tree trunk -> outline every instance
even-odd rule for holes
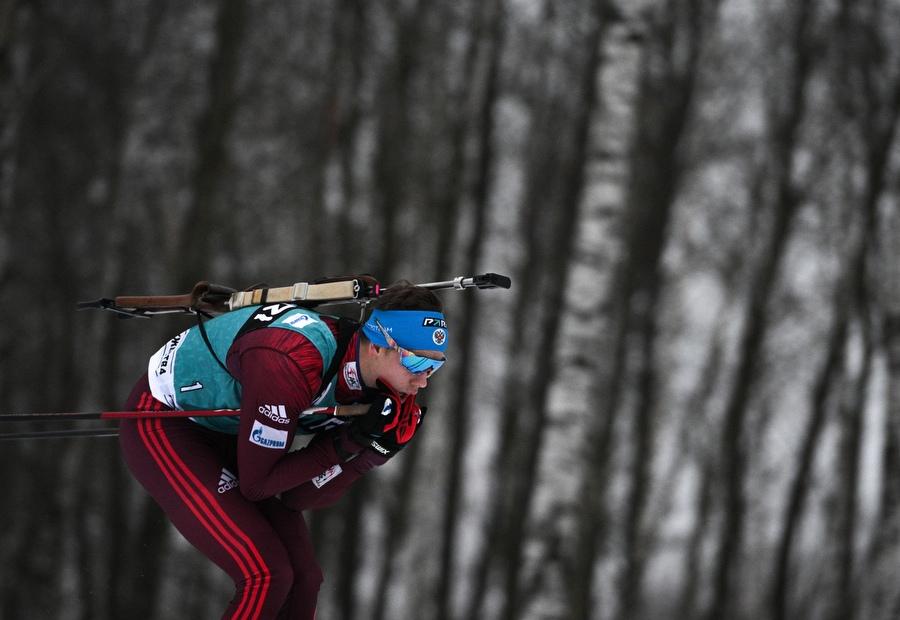
[[[398,229],[398,218],[402,212],[406,193],[405,156],[409,125],[410,88],[416,67],[416,54],[420,41],[420,29],[427,6],[420,0],[416,0],[415,5],[399,18],[397,37],[394,52],[394,61],[387,73],[381,94],[375,154],[373,158],[374,203],[373,218],[380,221],[381,243],[374,273],[385,281],[392,282],[398,259],[397,246],[403,241]],[[344,534],[340,544],[338,602],[341,619],[355,620],[359,613],[355,585],[359,572],[362,543],[362,515],[369,489],[379,482],[364,477],[355,484],[344,504],[341,514]],[[385,549],[384,553],[390,553],[394,550]]]
[[[900,487],[897,483],[897,473],[900,469],[900,304],[891,309],[883,318],[882,333],[887,361],[888,382],[887,393],[887,409],[885,419],[885,441],[882,460],[882,488],[876,532],[871,548],[869,561],[870,573],[880,575],[883,571],[890,575],[890,570],[884,571],[884,566],[897,556],[897,550],[900,543]],[[900,596],[897,592],[892,578],[880,577],[872,594],[872,608],[880,613],[879,618],[897,617],[900,612]],[[900,253],[894,253],[894,261],[900,260]],[[900,291],[900,280],[894,286]]]
[[[838,579],[831,616],[834,620],[853,620],[856,616],[858,598],[855,587],[856,549],[859,504],[860,460],[862,445],[863,419],[873,362],[874,346],[871,324],[863,327],[863,365],[854,381],[854,389],[849,401],[843,404],[841,414],[842,437],[838,460],[840,496],[837,537],[837,571]],[[869,322],[869,318],[862,318],[864,324]],[[862,311],[868,311],[863,302]]]
[[[745,481],[746,457],[744,449],[744,428],[752,389],[756,384],[759,368],[759,355],[768,330],[768,305],[799,204],[792,181],[796,141],[806,104],[806,86],[813,58],[810,42],[810,30],[814,14],[811,0],[801,0],[792,27],[792,49],[794,57],[787,81],[787,108],[781,111],[774,105],[774,118],[770,119],[773,133],[772,158],[775,198],[771,233],[753,275],[744,312],[744,329],[737,351],[737,367],[730,382],[731,388],[727,397],[722,435],[721,480],[725,502],[714,566],[714,586],[712,602],[708,610],[708,620],[717,620],[735,615],[733,606],[738,566],[743,543],[745,512],[743,488]]]
[[[713,460],[710,455],[701,455],[699,466],[699,480],[696,498],[696,511],[695,522],[688,543],[683,566],[684,580],[677,609],[680,611],[676,617],[684,619],[696,617],[697,602],[701,589],[703,547],[710,525],[710,520],[713,504],[713,491],[715,476]]]
[[[363,477],[354,484],[344,501],[342,513],[342,534],[339,546],[339,575],[336,576],[339,617],[345,620],[354,620],[359,617],[356,583],[360,561],[360,551],[363,546],[362,534],[363,522],[363,514],[369,489],[371,485],[369,479]]]
[[[74,491],[75,497],[71,507],[74,514],[73,532],[75,536],[75,566],[78,579],[78,588],[80,603],[80,612],[79,616],[81,620],[95,620],[102,617],[98,610],[100,586],[101,582],[97,577],[99,565],[99,559],[94,552],[95,541],[92,535],[91,516],[95,510],[98,497],[94,491],[95,479],[93,473],[98,466],[90,460],[91,451],[88,445],[82,444],[77,447],[76,467],[79,472],[86,472],[87,476]],[[111,617],[111,613],[107,611],[107,617]]]
[[[363,62],[367,48],[366,19],[367,3],[359,0],[342,0],[338,6],[335,27],[336,65],[334,71],[342,77],[343,82],[338,83],[335,92],[333,130],[334,149],[340,177],[342,200],[335,222],[336,232],[338,273],[354,273],[360,271],[359,266],[349,259],[358,255],[359,225],[350,213],[356,200],[357,190],[354,169],[354,162],[356,139],[362,113],[358,93],[363,88],[364,66]]]
[[[880,503],[874,528],[875,534],[870,541],[867,574],[876,576],[871,591],[871,610],[875,618],[891,618],[900,616],[900,599],[893,576],[893,567],[900,550],[900,486],[897,472],[900,472],[900,210],[895,206],[891,215],[886,218],[882,233],[882,271],[878,280],[881,320],[881,335],[886,366],[886,405],[881,470],[882,481]]]
[[[477,295],[467,295],[463,301],[463,311],[457,321],[462,327],[457,331],[458,375],[448,409],[455,414],[450,427],[450,456],[448,466],[446,500],[442,517],[442,531],[436,599],[436,617],[440,620],[448,620],[451,616],[451,587],[454,582],[454,559],[457,546],[457,524],[463,492],[462,474],[464,467],[464,453],[469,444],[470,419],[469,389],[475,378],[475,354],[478,301]],[[478,164],[472,193],[473,215],[473,232],[466,249],[465,273],[474,273],[478,271],[486,235],[486,221],[490,207],[489,200],[493,184],[495,108],[499,87],[500,60],[503,47],[503,22],[504,10],[501,0],[494,0],[490,7],[490,46],[484,92],[477,118]]]
[[[710,403],[721,378],[725,344],[723,335],[727,323],[720,319],[710,340],[709,349],[696,386],[687,402],[685,423],[682,428],[681,452],[686,452],[696,463],[698,481],[696,495],[694,525],[687,543],[682,572],[684,576],[678,603],[676,617],[685,619],[695,617],[702,572],[702,547],[709,528],[709,522],[713,501],[714,459],[706,440],[704,429],[708,428],[709,422]]]
[[[421,0],[415,0],[414,5],[399,20],[394,60],[386,76],[381,95],[373,174],[374,188],[373,220],[380,223],[380,252],[375,262],[376,274],[387,281],[395,279],[393,272],[399,255],[397,250],[401,240],[399,233],[399,217],[407,195],[407,155],[411,120],[409,112],[411,84],[416,67],[424,13],[427,9],[427,4]]]
[[[889,7],[879,3],[858,4],[845,0],[840,5],[838,31],[844,82],[851,81],[861,87],[839,90],[842,102],[859,128],[859,136],[866,149],[866,180],[862,208],[866,218],[864,246],[854,260],[858,281],[855,286],[864,333],[880,328],[888,369],[888,394],[882,453],[882,487],[879,510],[865,565],[868,578],[868,612],[876,617],[895,617],[900,610],[900,599],[893,593],[896,589],[888,568],[895,562],[897,546],[900,541],[900,493],[897,489],[896,472],[900,466],[900,434],[896,404],[900,399],[890,397],[896,386],[896,330],[892,324],[900,306],[900,297],[896,292],[900,283],[896,266],[897,226],[891,227],[891,219],[880,220],[879,205],[889,182],[891,149],[895,142],[900,111],[900,74],[885,51],[894,33],[885,27],[891,22]],[[851,541],[844,535],[844,568],[840,584],[853,593],[853,555],[846,547]],[[865,286],[876,282],[872,297],[880,302],[875,307],[877,326],[871,325],[865,302],[869,296]],[[881,249],[884,269],[880,272],[865,262],[876,257],[871,248]],[[851,492],[848,479],[845,484],[845,492]]]
[[[794,573],[791,569],[790,557],[798,527],[805,510],[806,500],[811,489],[812,467],[827,415],[827,399],[832,390],[846,346],[848,326],[848,302],[841,289],[835,292],[833,311],[833,324],[826,349],[826,355],[810,398],[811,412],[803,436],[797,468],[790,484],[776,555],[772,585],[772,616],[774,620],[786,620],[795,616],[790,611],[788,598],[790,581]]]
[[[889,150],[895,134],[900,103],[900,75],[897,75],[887,103],[869,98],[862,102],[862,138],[867,146],[866,169],[866,184],[860,207],[863,217],[862,229],[847,271],[835,296],[835,323],[829,343],[827,358],[813,397],[812,414],[805,434],[800,463],[792,485],[787,505],[773,584],[773,616],[778,620],[791,617],[788,607],[790,568],[790,553],[796,526],[803,512],[805,499],[809,489],[809,472],[825,415],[825,400],[833,383],[847,336],[849,312],[865,312],[865,296],[861,291],[865,287],[867,257],[876,240],[878,205],[884,189]],[[861,420],[862,395],[858,394],[855,403],[844,409],[845,449],[844,472],[845,511],[843,517],[842,555],[840,581],[841,589],[836,598],[836,617],[850,618],[852,613],[853,532],[846,529],[855,527],[856,470],[858,466],[859,437]],[[869,350],[864,361],[865,366],[858,381],[867,383],[872,354]],[[888,428],[885,445],[886,461],[892,461],[892,434]],[[866,72],[871,70],[871,64],[860,58],[857,65],[849,70]],[[862,317],[865,326],[869,319]],[[871,343],[867,341],[864,346],[871,347]],[[844,35],[852,38],[852,32]]]
[[[488,492],[489,504],[486,508],[481,547],[473,562],[472,576],[469,580],[473,589],[463,618],[477,618],[482,616],[481,609],[493,570],[499,565],[502,534],[505,526],[505,515],[510,509],[511,496],[508,482],[518,475],[514,450],[521,438],[518,423],[523,403],[526,349],[518,339],[514,337],[508,352],[509,364],[503,381],[498,439],[499,443],[488,471],[498,472],[493,478],[496,482]],[[557,169],[558,158],[556,137],[563,117],[560,110],[550,102],[546,102],[535,114],[527,164],[528,189],[522,211],[520,228],[523,247],[523,261],[514,271],[512,280],[518,284],[514,287],[513,313],[510,319],[510,331],[513,335],[526,333],[527,322],[533,315],[533,283],[540,281],[542,259],[546,252],[541,246],[541,229],[546,223],[543,219],[545,203],[551,199],[550,185],[544,181],[545,171]],[[549,85],[549,74],[542,75]]]
[[[660,49],[648,48],[646,53],[655,57],[646,59],[638,102],[635,155],[632,163],[627,204],[630,205],[625,268],[635,282],[627,288],[623,302],[641,344],[640,366],[634,370],[638,388],[634,409],[633,450],[630,463],[631,487],[627,501],[624,538],[625,567],[621,582],[619,607],[621,618],[640,618],[644,567],[649,551],[648,535],[643,530],[655,449],[656,370],[657,303],[662,293],[661,262],[677,190],[684,168],[680,161],[681,145],[695,96],[699,59],[709,29],[716,20],[719,3],[695,0],[681,12],[673,1],[666,10],[671,16],[654,38],[663,44]],[[689,41],[689,50],[682,65],[677,65],[674,47],[682,40]],[[652,68],[660,65],[664,67],[660,76]],[[627,328],[622,336],[628,338]]]
[[[506,517],[507,525],[503,534],[504,598],[501,616],[504,620],[516,620],[519,615],[521,600],[520,578],[529,517],[549,406],[548,398],[549,388],[556,376],[555,353],[561,318],[565,308],[565,293],[570,277],[570,260],[574,251],[573,239],[585,185],[585,168],[588,162],[589,139],[599,96],[597,90],[601,58],[601,48],[607,23],[608,6],[605,0],[597,0],[591,5],[589,30],[585,39],[586,56],[579,79],[578,90],[580,94],[572,126],[573,144],[562,173],[561,206],[553,236],[550,255],[546,260],[547,281],[545,310],[539,324],[537,346],[534,352],[534,376],[541,378],[530,387],[520,423],[524,434],[517,450],[520,467],[511,481],[511,503]]]
[[[170,525],[155,501],[148,496],[143,498],[139,513],[139,521],[132,539],[130,554],[141,559],[137,574],[132,575],[127,597],[127,617],[153,619],[158,618],[161,588],[163,581],[162,569],[166,555],[170,552]]]
[[[212,231],[221,228],[218,218],[221,212],[217,206],[224,176],[228,166],[227,142],[237,107],[237,79],[248,16],[247,0],[228,0],[221,5],[215,27],[216,52],[210,63],[206,107],[196,123],[196,159],[191,180],[192,199],[181,235],[181,242],[169,273],[175,274],[177,290],[190,290],[196,281],[211,276],[213,244]]]
[[[195,138],[196,158],[191,178],[191,201],[180,237],[179,247],[168,272],[177,290],[189,290],[197,280],[208,277],[212,265],[211,254],[213,250],[211,231],[217,227],[216,215],[222,180],[227,171],[228,160],[226,144],[236,109],[236,82],[247,18],[246,0],[228,0],[221,5],[215,25],[215,52],[209,67],[206,107],[197,121]],[[117,597],[117,606],[127,606],[129,617],[154,618],[158,611],[160,591],[163,581],[162,569],[171,527],[151,498],[143,498],[128,558],[140,558],[140,563],[134,567],[140,573],[131,575],[130,593],[123,598]],[[110,556],[110,563],[114,569],[122,559]],[[111,335],[110,347],[116,348],[115,338]],[[106,372],[116,373],[115,363]],[[113,281],[120,281],[121,274],[113,277]],[[117,528],[125,525],[118,521]]]
[[[427,202],[434,205],[432,221],[437,222],[432,231],[437,240],[432,277],[437,280],[445,278],[451,266],[452,252],[459,230],[459,207],[463,191],[463,174],[466,163],[465,146],[469,123],[468,110],[472,89],[472,81],[468,77],[474,75],[480,40],[480,35],[476,34],[470,38],[465,56],[462,83],[458,92],[454,93],[449,109],[456,114],[452,123],[448,141],[451,152],[446,184]],[[396,500],[388,510],[387,521],[393,525],[386,532],[384,553],[377,575],[376,600],[373,606],[373,620],[384,620],[387,613],[388,593],[394,573],[396,553],[406,541],[412,509],[412,490],[421,460],[422,447],[424,442],[421,438],[404,450],[404,455],[400,462],[402,470],[395,488]],[[483,11],[480,4],[474,4],[473,29],[478,34],[483,30]],[[436,606],[439,611],[441,606],[437,602]]]

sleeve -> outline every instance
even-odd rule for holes
[[[336,447],[334,441],[317,441],[299,451],[288,453],[300,413],[309,406],[321,383],[322,359],[315,346],[299,334],[285,330],[270,330],[281,334],[249,334],[243,337],[244,342],[228,360],[229,368],[240,382],[242,387],[240,428],[237,440],[237,460],[241,492],[248,500],[259,501],[303,484],[342,462],[338,447],[345,453],[357,453],[364,448],[346,438],[347,444]],[[291,342],[271,342],[273,337]]]
[[[316,477],[281,494],[281,501],[288,508],[295,511],[311,510],[325,508],[334,504],[342,497],[355,481],[368,471],[387,462],[388,458],[378,454],[373,450],[365,449],[350,461],[336,464]],[[307,448],[313,447],[318,443],[350,442],[346,437],[347,430],[344,426],[317,435]]]

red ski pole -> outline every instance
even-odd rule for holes
[[[65,420],[103,420],[126,419],[210,417],[221,417],[238,415],[241,410],[231,409],[205,410],[118,411],[38,413],[10,414],[0,414],[0,422],[39,422]],[[26,431],[15,433],[0,434],[0,440],[39,438],[108,436],[115,436],[119,431],[115,428],[106,428],[39,431]],[[301,415],[320,414],[338,416],[355,416],[364,414],[370,406],[366,404],[338,405],[328,407],[315,407],[304,410]]]

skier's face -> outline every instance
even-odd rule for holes
[[[379,377],[393,386],[402,394],[414,394],[427,386],[431,373],[427,372],[413,373],[402,364],[400,352],[394,349],[379,348],[382,355],[384,363]],[[439,360],[444,358],[442,353],[434,351],[413,351],[418,356]]]

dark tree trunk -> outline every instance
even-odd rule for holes
[[[133,206],[121,204],[120,194],[126,162],[126,138],[132,118],[133,94],[142,63],[156,44],[162,22],[168,8],[166,2],[153,2],[148,8],[138,50],[129,54],[111,44],[105,52],[106,61],[103,66],[112,70],[97,70],[104,81],[105,117],[108,123],[110,157],[106,165],[109,187],[107,199],[100,211],[111,215],[98,232],[98,238],[104,239],[101,245],[112,256],[120,260],[105,261],[102,266],[104,284],[110,292],[126,290],[126,272],[122,265],[137,263]],[[125,581],[133,575],[134,559],[128,558],[129,532],[127,525],[127,498],[128,480],[116,441],[110,441],[88,453],[87,471],[93,471],[88,480],[99,479],[101,502],[92,508],[104,522],[106,535],[101,542],[95,540],[91,553],[104,559],[106,582],[93,592],[105,592],[106,615],[110,618],[124,617],[127,606]],[[100,379],[100,403],[104,406],[120,406],[124,400],[120,370],[121,324],[107,316],[98,316],[99,330],[99,357],[96,371]],[[85,482],[79,492],[86,493],[91,485]],[[83,582],[90,581],[92,573],[81,575]],[[83,618],[93,618],[89,610],[84,610]]]
[[[853,393],[841,409],[842,436],[838,461],[840,497],[837,518],[837,583],[831,615],[832,620],[853,620],[856,616],[858,597],[856,589],[856,542],[858,526],[860,471],[860,457],[862,446],[863,419],[873,362],[874,345],[871,325],[863,327],[863,366],[854,381]],[[869,318],[863,318],[862,322],[868,324]]]
[[[394,60],[385,79],[379,102],[376,150],[373,161],[374,203],[373,218],[380,222],[381,242],[374,273],[385,281],[392,281],[399,256],[396,248],[402,241],[398,227],[398,218],[402,212],[406,193],[406,156],[409,125],[410,89],[416,66],[416,51],[420,42],[420,29],[427,6],[421,0],[417,0],[414,6],[399,18],[397,37],[394,50]],[[364,478],[357,482],[344,503],[342,518],[344,533],[340,544],[338,602],[340,617],[346,620],[355,620],[359,615],[355,583],[358,577],[362,544],[362,515],[370,487],[379,482]]]
[[[426,2],[415,0],[415,5],[400,17],[393,62],[388,71],[381,94],[375,153],[373,159],[374,198],[372,220],[380,223],[380,250],[375,263],[375,273],[388,282],[396,278],[393,272],[396,266],[399,255],[397,251],[402,239],[399,235],[399,218],[407,196],[407,170],[411,120],[409,111],[413,75],[417,67],[416,62],[425,11],[428,7]]]
[[[774,115],[770,120],[772,129],[772,160],[775,197],[770,235],[754,271],[744,312],[744,330],[738,348],[738,360],[727,399],[722,433],[721,482],[724,498],[724,513],[720,527],[714,569],[713,599],[708,611],[709,620],[732,617],[738,566],[742,549],[745,521],[745,500],[743,491],[746,463],[744,428],[752,389],[756,384],[760,364],[759,356],[768,328],[768,305],[799,204],[791,176],[794,162],[797,136],[805,109],[807,81],[811,70],[813,55],[810,42],[814,10],[811,0],[801,0],[794,18],[791,44],[794,56],[787,80],[786,107],[783,111],[773,105]]]
[[[679,612],[676,617],[686,619],[696,617],[697,602],[701,591],[703,546],[708,532],[713,505],[713,491],[715,479],[715,472],[711,455],[702,456],[699,465],[699,483],[696,498],[696,511],[695,522],[689,539],[683,567],[684,581],[677,608]]]
[[[655,42],[644,50],[637,107],[635,135],[627,202],[631,207],[625,215],[625,249],[613,281],[612,333],[616,334],[602,398],[603,411],[591,433],[592,455],[581,495],[592,498],[596,509],[580,511],[573,582],[569,588],[573,617],[586,618],[592,613],[591,591],[594,564],[606,527],[602,500],[612,454],[612,440],[624,384],[633,371],[639,388],[634,407],[634,450],[630,457],[631,484],[624,518],[625,566],[621,578],[619,607],[622,617],[639,617],[644,567],[649,543],[643,527],[653,461],[656,396],[655,345],[657,330],[657,301],[661,293],[660,262],[666,241],[668,225],[682,168],[678,163],[681,139],[687,124],[694,94],[698,60],[707,29],[715,19],[718,3],[696,2],[682,12],[671,2],[665,10],[666,19],[652,18],[649,24]],[[641,344],[640,366],[631,371],[626,366],[627,345],[633,334]],[[673,47],[687,40],[689,52],[678,65]]]
[[[475,377],[475,353],[478,301],[476,294],[464,297],[462,315],[456,319],[461,327],[457,332],[459,344],[457,348],[459,373],[450,400],[449,410],[454,416],[450,429],[450,454],[448,466],[446,500],[442,517],[442,531],[436,601],[436,617],[440,620],[447,620],[452,616],[450,605],[451,587],[454,582],[454,559],[457,546],[457,523],[463,491],[462,476],[464,465],[464,452],[468,445],[471,421],[469,411],[469,388]],[[501,0],[494,0],[490,8],[490,50],[488,54],[488,67],[485,79],[485,90],[476,121],[478,148],[478,162],[472,194],[473,214],[473,234],[467,243],[465,273],[474,273],[478,271],[485,241],[490,192],[493,185],[495,107],[499,88],[500,59],[503,47],[503,33],[502,26],[504,11]]]
[[[449,108],[455,115],[450,130],[449,145],[451,154],[446,183],[433,196],[429,203],[434,205],[433,212],[431,236],[436,239],[435,264],[432,276],[437,280],[445,278],[450,268],[453,248],[459,226],[459,205],[463,190],[462,178],[466,161],[464,147],[469,122],[467,110],[472,89],[472,80],[464,79],[458,92],[453,94],[453,102]],[[385,550],[377,574],[376,597],[372,614],[373,620],[383,620],[388,612],[388,594],[394,574],[395,556],[406,540],[409,530],[407,525],[412,515],[412,494],[418,469],[421,463],[423,440],[417,440],[405,449],[400,464],[402,470],[394,489],[395,499],[387,510],[387,522],[392,524],[385,536]],[[480,37],[474,36],[469,40],[463,74],[467,77],[473,75],[480,41]],[[476,30],[481,31],[482,11],[479,4],[471,9],[475,14]],[[465,317],[457,317],[455,321],[463,321]],[[436,607],[440,611],[440,602],[435,602]]]
[[[171,264],[169,275],[177,289],[189,290],[195,282],[208,276],[212,265],[211,254],[213,250],[211,231],[217,227],[217,203],[228,164],[227,142],[236,108],[236,82],[247,18],[247,6],[245,0],[228,0],[221,5],[215,24],[215,52],[210,64],[205,108],[196,123],[195,145],[196,156],[191,178],[191,201],[181,234],[178,251]],[[118,608],[127,607],[128,617],[154,618],[158,612],[163,581],[162,566],[166,552],[170,526],[153,500],[144,497],[137,525],[127,558],[141,558],[133,567],[138,573],[131,575],[130,593],[117,601]],[[110,557],[112,568],[118,567],[121,559]],[[121,275],[112,277],[114,282],[120,282]],[[116,372],[114,363],[107,372]],[[117,519],[117,527],[125,527]],[[109,345],[115,348],[115,339]]]
[[[783,620],[794,617],[790,612],[788,596],[791,577],[795,574],[791,569],[790,557],[799,523],[804,513],[806,500],[811,488],[810,480],[814,459],[827,416],[828,406],[827,400],[832,391],[845,349],[848,324],[848,303],[841,291],[835,293],[833,324],[826,349],[826,355],[811,395],[811,413],[804,432],[797,468],[790,484],[776,556],[772,585],[772,612],[774,620]]]
[[[897,482],[897,473],[900,469],[900,303],[892,308],[886,308],[881,330],[887,360],[888,404],[884,430],[885,442],[882,451],[882,464],[881,469],[883,482],[875,535],[869,552],[868,569],[871,574],[878,574],[887,566],[892,567],[894,555],[900,543],[900,486]],[[872,608],[880,613],[879,618],[897,617],[900,612],[900,595],[896,590],[894,580],[889,569],[886,577],[881,577],[872,592]],[[900,289],[900,281],[893,283],[895,293]],[[894,265],[900,259],[900,255],[894,254]]]
[[[857,108],[862,140],[867,146],[865,163],[867,174],[860,206],[862,217],[861,229],[846,271],[835,294],[834,310],[835,322],[829,342],[826,359],[812,398],[812,412],[804,438],[799,465],[790,489],[773,580],[773,617],[780,620],[794,616],[789,610],[790,555],[798,522],[803,514],[806,498],[810,489],[810,471],[826,414],[826,399],[833,385],[843,355],[852,313],[859,316],[868,335],[870,330],[866,298],[867,262],[878,231],[878,205],[885,188],[889,150],[894,140],[900,106],[900,73],[894,77],[885,101],[879,100],[871,90],[863,89],[864,96],[858,98],[858,92],[839,88],[847,111]],[[843,524],[840,548],[839,590],[835,597],[834,617],[851,618],[853,611],[854,532],[856,519],[856,476],[860,446],[862,394],[871,369],[871,335],[864,344],[868,348],[853,404],[844,407],[842,412],[844,432],[843,483],[844,509],[840,519]],[[863,36],[858,25],[851,17],[850,4],[845,2],[839,20],[838,34],[842,53],[840,78],[847,80],[855,76],[863,83],[871,83],[878,68],[869,55],[871,48],[863,47],[861,57],[854,41]],[[891,460],[892,440],[889,428],[885,444],[886,462]],[[872,24],[879,16],[869,15]]]
[[[177,290],[190,290],[194,283],[211,275],[213,245],[211,232],[219,228],[219,218],[224,215],[217,204],[221,197],[222,186],[229,163],[227,144],[237,106],[237,79],[248,16],[247,0],[227,0],[221,4],[215,27],[216,50],[209,68],[206,107],[197,122],[195,140],[196,158],[191,179],[191,202],[181,235],[178,253],[174,258],[170,273],[175,274]]]
[[[853,383],[853,393],[842,409],[843,435],[841,462],[841,513],[839,517],[839,535],[838,550],[839,558],[838,581],[833,618],[851,620],[856,616],[856,604],[858,600],[856,572],[856,544],[858,513],[858,494],[864,410],[868,400],[868,392],[876,346],[869,288],[872,278],[870,265],[871,249],[876,243],[879,227],[879,203],[883,193],[890,150],[894,140],[900,108],[900,75],[898,75],[890,98],[886,106],[888,114],[879,114],[883,109],[878,102],[870,101],[871,118],[885,120],[884,124],[873,121],[866,132],[868,146],[866,187],[863,199],[862,210],[864,219],[859,247],[852,263],[853,277],[849,286],[853,299],[853,306],[860,322],[863,342],[863,365]],[[885,480],[886,486],[891,484],[891,477]]]
[[[627,501],[625,524],[625,569],[621,581],[619,609],[623,618],[640,618],[644,569],[649,550],[648,534],[643,531],[655,448],[656,371],[657,303],[662,293],[661,260],[665,247],[676,194],[684,166],[679,163],[682,139],[689,121],[696,89],[699,58],[710,28],[716,21],[719,1],[694,0],[680,12],[677,3],[669,3],[670,20],[663,24],[655,39],[664,43],[660,49],[647,49],[646,53],[657,57],[646,60],[638,106],[635,153],[629,187],[630,222],[627,226],[626,269],[635,281],[623,299],[641,345],[640,366],[634,370],[638,388],[634,409],[633,450],[631,457],[631,487]],[[677,64],[675,48],[682,40],[689,42],[688,52],[681,65]],[[665,69],[657,76],[652,67],[661,64]],[[629,337],[627,328],[622,337]]]
[[[479,618],[493,570],[500,568],[502,536],[506,521],[506,515],[511,508],[510,482],[518,475],[514,449],[522,437],[518,424],[524,402],[524,380],[527,350],[514,338],[507,355],[510,361],[503,381],[498,439],[499,444],[489,470],[498,473],[493,477],[496,481],[487,496],[490,502],[485,510],[482,545],[473,562],[472,577],[468,580],[474,590],[469,598],[463,618]],[[552,198],[553,185],[545,181],[547,170],[557,170],[559,163],[558,143],[555,138],[562,129],[563,114],[554,101],[545,101],[534,113],[532,138],[529,144],[527,167],[528,189],[522,211],[519,237],[523,239],[523,262],[514,270],[512,281],[523,284],[514,286],[513,314],[510,320],[510,333],[515,334],[525,333],[528,320],[533,316],[533,288],[541,280],[542,260],[548,251],[541,244],[542,229],[546,225],[544,205]],[[549,85],[549,74],[543,73],[544,84]]]
[[[336,576],[339,617],[345,620],[354,620],[359,616],[356,582],[360,560],[360,550],[363,544],[362,530],[363,524],[363,514],[370,484],[369,478],[362,478],[356,482],[344,500],[344,506],[342,512],[342,534],[339,546],[339,575]]]
[[[342,200],[335,222],[335,236],[338,250],[336,260],[339,273],[355,273],[361,269],[353,259],[359,260],[358,235],[359,225],[350,213],[357,194],[353,164],[357,133],[362,113],[358,92],[363,88],[364,58],[367,49],[366,14],[367,3],[359,0],[342,0],[338,5],[335,21],[334,50],[335,63],[334,72],[342,77],[336,84],[329,123],[330,131],[329,140],[334,142],[333,148],[340,173]]]
[[[695,617],[703,572],[702,549],[708,530],[713,503],[714,473],[714,458],[703,431],[708,425],[711,400],[721,379],[724,350],[724,338],[725,324],[723,320],[718,324],[712,337],[698,383],[688,401],[685,423],[682,431],[685,436],[681,442],[682,450],[686,450],[695,462],[698,478],[695,505],[694,524],[687,542],[682,572],[684,577],[677,607],[677,617],[685,619]]]
[[[523,555],[539,457],[542,449],[548,413],[548,391],[556,375],[555,354],[561,319],[565,308],[565,294],[570,276],[570,260],[574,251],[574,235],[585,184],[585,168],[588,161],[589,139],[599,96],[597,88],[601,59],[601,49],[607,24],[608,6],[605,0],[597,0],[591,4],[589,29],[584,42],[586,53],[577,87],[579,97],[571,129],[573,142],[562,172],[561,205],[553,232],[550,255],[545,260],[547,277],[544,312],[538,326],[537,346],[534,352],[534,376],[543,378],[526,389],[527,401],[520,415],[523,435],[516,451],[519,456],[516,474],[511,480],[511,501],[503,534],[502,554],[504,576],[502,618],[506,620],[517,620],[521,609],[521,579]]]
[[[159,611],[161,586],[163,582],[162,569],[166,555],[170,552],[169,537],[169,524],[161,510],[152,498],[144,497],[139,512],[139,521],[133,536],[129,553],[141,560],[136,574],[132,575],[126,598],[127,617],[155,619]]]

